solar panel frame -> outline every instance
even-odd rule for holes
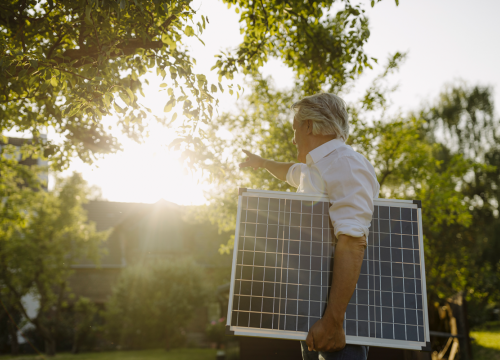
[[[293,193],[273,191],[246,189],[240,189],[238,200],[237,220],[236,225],[230,289],[226,332],[231,335],[248,336],[285,339],[294,340],[305,340],[308,332],[237,326],[232,325],[232,315],[234,308],[233,300],[235,295],[235,290],[237,259],[239,251],[241,215],[242,215],[242,203],[243,197],[270,198],[276,199],[305,201],[320,202],[329,202],[329,199],[320,195],[313,194]],[[421,302],[423,322],[424,341],[416,341],[378,338],[373,337],[353,335],[346,335],[346,343],[352,344],[396,348],[415,350],[428,350],[430,345],[430,340],[427,304],[425,273],[425,264],[423,251],[422,214],[420,201],[414,200],[376,199],[374,202],[375,206],[392,207],[415,209],[417,213],[418,225],[418,253],[420,268],[421,296]],[[404,306],[403,309],[397,308],[393,305],[388,308],[384,308],[379,304],[380,311],[375,309],[381,316],[382,309],[392,308],[392,316],[394,316],[394,310],[398,310],[398,315],[402,310],[405,318],[404,325],[393,325],[400,327],[405,328],[405,339],[407,336],[407,328],[418,330],[417,326],[411,327],[412,324],[406,323],[406,317],[415,315],[419,318],[418,306],[415,306],[415,311]],[[402,252],[404,246],[401,246],[401,253],[402,272],[404,263],[403,256],[409,256],[409,252]],[[361,323],[371,325],[376,321],[368,322],[368,320],[360,322],[356,315],[356,321],[358,325]],[[407,298],[410,300],[418,302],[418,293],[415,287],[415,299]],[[252,281],[253,276],[255,257],[255,247],[252,263]],[[263,299],[261,301],[259,314],[264,314],[263,309]],[[413,272],[418,265],[414,257],[413,262]],[[401,285],[406,279],[412,280],[401,275]],[[413,286],[416,286],[418,279],[414,274],[414,282]],[[259,316],[260,321],[259,326],[262,327],[262,317]],[[414,246],[412,246],[413,254],[417,254]],[[250,325],[251,320],[250,311],[248,323]],[[345,329],[347,325],[347,318],[344,322]],[[379,273],[380,283],[382,283],[382,277]],[[377,324],[383,325],[382,319]],[[266,232],[265,238],[267,243],[268,237]],[[402,226],[395,222],[394,226]],[[394,247],[390,247],[391,255]],[[405,292],[404,287],[402,291],[404,297]],[[263,289],[260,295],[264,296]],[[306,315],[309,320],[311,315]],[[391,285],[393,277],[391,274]],[[240,299],[242,294],[238,293]],[[396,251],[395,256],[399,256]],[[395,293],[391,289],[391,294]],[[359,303],[356,308],[360,308]],[[244,264],[239,265],[243,268]],[[274,285],[278,284],[275,280]],[[252,310],[248,309],[245,313]],[[265,222],[269,223],[269,219]],[[390,227],[390,219],[388,223]],[[308,300],[309,304],[312,300]],[[412,311],[416,313],[412,315]],[[302,318],[294,316],[298,319]],[[394,320],[390,322],[394,324]],[[295,324],[295,328],[299,327]]]

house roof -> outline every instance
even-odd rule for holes
[[[137,261],[138,258],[162,256],[171,253],[177,253],[183,250],[184,237],[183,232],[185,223],[181,220],[182,207],[162,199],[155,204],[133,203],[102,201],[91,201],[83,206],[87,213],[88,221],[95,223],[97,231],[112,231],[109,237],[101,246],[103,253],[100,263],[100,267],[107,268],[122,267],[131,262]],[[81,260],[74,268],[90,268],[95,266],[90,260]]]

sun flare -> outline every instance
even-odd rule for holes
[[[103,197],[110,201],[154,203],[162,199],[182,205],[200,205],[206,202],[202,192],[207,186],[198,182],[197,176],[188,172],[179,160],[179,154],[168,149],[168,145],[175,136],[167,129],[157,128],[143,144],[138,144],[124,137],[120,140],[125,151],[107,156],[103,159],[96,162],[95,167],[82,164],[73,167],[69,170],[81,172],[90,185],[95,184],[101,188]]]

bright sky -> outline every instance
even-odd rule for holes
[[[404,111],[414,109],[424,102],[433,100],[446,83],[463,80],[471,84],[492,85],[495,89],[495,102],[500,108],[500,48],[497,37],[500,33],[500,23],[497,18],[500,13],[500,0],[401,0],[398,8],[392,0],[385,0],[367,12],[371,22],[371,36],[367,48],[368,54],[379,59],[382,65],[389,54],[398,51],[409,51],[409,59],[393,80],[401,85],[393,99],[396,107]],[[124,152],[108,156],[91,167],[76,160],[69,171],[79,171],[89,183],[101,187],[104,198],[113,201],[153,203],[162,198],[183,205],[196,205],[204,203],[203,190],[207,188],[197,184],[195,176],[184,174],[182,166],[177,159],[178,155],[168,152],[167,145],[174,137],[173,131],[156,126],[145,144],[139,145],[121,136]],[[197,72],[207,74],[210,83],[217,79],[208,73],[214,62],[213,55],[224,49],[236,46],[241,40],[237,16],[233,7],[230,11],[219,1],[195,0],[194,8],[208,16],[210,23],[202,37],[207,46],[195,43],[192,54],[198,61]],[[160,79],[150,76],[150,87],[145,92],[147,98],[139,100],[160,116],[166,101],[159,91]],[[293,82],[293,74],[277,60],[273,60],[262,69],[265,75],[272,74],[278,87],[289,87]],[[375,72],[364,76],[347,100],[353,101],[370,81]],[[221,99],[220,112],[233,108],[236,98],[227,95],[227,91]]]

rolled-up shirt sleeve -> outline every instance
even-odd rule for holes
[[[369,228],[373,213],[374,205],[374,192],[373,183],[377,183],[374,174],[370,172],[366,165],[355,157],[351,156],[340,158],[327,169],[323,175],[331,205],[329,211],[336,238],[343,234],[355,237],[360,237],[364,235],[368,238]]]
[[[293,187],[297,188],[300,186],[301,168],[302,165],[306,166],[305,165],[300,163],[296,163],[291,166],[288,171],[286,177],[286,182]]]

